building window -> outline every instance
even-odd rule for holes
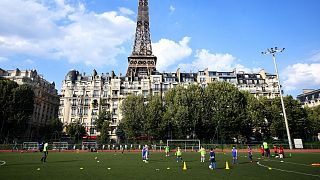
[[[107,97],[108,93],[109,92],[105,91],[103,93],[103,97]]]
[[[83,109],[81,108],[79,108],[78,111],[78,115],[82,115],[83,111],[82,113]]]
[[[89,105],[89,99],[85,99],[84,105],[87,106]]]
[[[148,83],[146,82],[143,83],[143,88],[148,88]]]
[[[84,115],[88,115],[88,108],[86,106],[84,109]]]
[[[136,82],[134,85],[134,89],[138,89],[138,84]]]
[[[156,82],[160,81],[160,77],[155,77],[153,78],[154,82]]]
[[[160,89],[160,88],[159,84],[154,84],[154,89],[155,91],[159,91]]]
[[[72,108],[71,115],[74,116],[76,115],[76,108]]]
[[[96,97],[100,96],[99,95],[99,91],[98,90],[94,90],[93,92],[93,96]]]
[[[75,99],[73,99],[72,102],[72,106],[76,106],[76,104],[77,100]]]

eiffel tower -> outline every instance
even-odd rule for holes
[[[157,57],[153,55],[152,50],[150,35],[149,20],[149,13],[148,0],[139,0],[137,23],[136,29],[135,38],[132,54],[128,57],[128,67],[127,71],[126,76],[131,78],[136,77],[145,77],[151,75],[155,70],[156,72],[156,67]]]

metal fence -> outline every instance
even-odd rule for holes
[[[164,150],[165,144],[147,144],[149,143],[141,144],[128,144],[122,143],[124,144],[98,144],[94,147],[98,150],[116,150],[114,151],[121,150],[141,150],[144,145],[146,144],[148,145],[150,150],[153,151]],[[211,148],[224,150],[225,149],[231,149],[233,145],[234,146],[236,146],[238,150],[239,149],[247,149],[247,145],[250,145],[252,149],[259,149],[261,145],[262,144],[206,144],[201,144],[205,149],[209,149]],[[67,143],[69,144],[63,144],[63,146],[58,146],[52,142],[53,143],[49,143],[48,148],[50,150],[85,150],[82,143],[76,144]],[[0,150],[23,150],[36,151],[39,149],[35,148],[31,148],[33,149],[23,147],[23,144],[0,144]],[[303,149],[320,149],[320,145],[319,141],[314,143],[304,143],[303,145]],[[289,149],[289,148],[288,144],[278,144],[277,142],[277,144],[269,144],[269,148],[272,149],[274,145],[278,147],[281,145],[285,148],[283,149]],[[197,151],[198,149],[197,145],[191,146],[191,145],[187,147],[187,150],[192,151]],[[172,146],[171,149],[175,149],[175,146]]]

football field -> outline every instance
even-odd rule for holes
[[[281,180],[290,179],[320,179],[320,166],[310,166],[314,163],[320,163],[320,153],[292,153],[292,156],[284,159],[272,158],[264,160],[258,159],[258,154],[254,154],[254,162],[249,162],[245,153],[239,153],[239,164],[233,166],[232,161],[231,153],[216,153],[217,165],[217,170],[210,170],[209,167],[208,153],[205,164],[200,162],[200,154],[193,152],[183,153],[182,157],[186,161],[187,170],[183,170],[183,162],[176,163],[173,152],[170,157],[166,157],[164,153],[154,152],[150,152],[150,158],[148,163],[144,163],[141,158],[141,153],[133,153],[127,152],[123,153],[113,152],[103,153],[87,152],[83,153],[69,152],[50,152],[46,163],[41,163],[40,160],[42,154],[38,152],[36,153],[0,153],[0,180],[23,179],[41,180],[52,179],[65,180],[82,179],[141,179],[160,179],[165,180],[172,179],[176,180],[183,179],[247,179],[257,179],[261,180],[266,179],[277,179]],[[228,161],[229,170],[225,169],[226,163]]]

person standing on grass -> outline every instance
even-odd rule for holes
[[[169,151],[170,152],[169,146],[166,146],[165,149],[166,157],[170,156],[169,155]]]
[[[176,156],[176,162],[179,162],[180,159],[182,163],[183,162],[182,155],[182,153],[180,148],[179,146],[175,154]]]
[[[270,150],[268,146],[267,142],[263,142],[263,145],[265,153],[265,157],[268,157],[269,159],[270,155]]]
[[[232,150],[233,164],[238,164],[238,157],[237,150],[235,146],[233,146]]]
[[[211,169],[216,169],[216,165],[215,152],[214,152],[212,147],[209,154],[210,156],[210,161]]]
[[[260,147],[261,160],[262,159],[264,159],[264,149],[262,144]]]
[[[275,144],[273,147],[274,147],[274,152],[276,158],[278,155],[278,148]]]
[[[280,159],[284,158],[284,150],[282,145],[280,145],[279,150],[279,158],[282,158]]]
[[[205,148],[203,148],[203,145],[200,149],[201,161],[201,162],[205,162],[205,158],[206,152]]]
[[[44,143],[43,148],[43,152],[42,150],[43,154],[43,155],[41,159],[41,163],[42,161],[43,163],[47,161],[46,160],[48,155],[48,143]]]
[[[253,157],[252,150],[249,144],[248,147],[248,157],[251,163],[252,161],[253,163]]]
[[[149,155],[148,148],[148,147],[149,146],[145,145],[142,150],[142,157],[143,161],[147,163],[148,161],[148,153]]]

